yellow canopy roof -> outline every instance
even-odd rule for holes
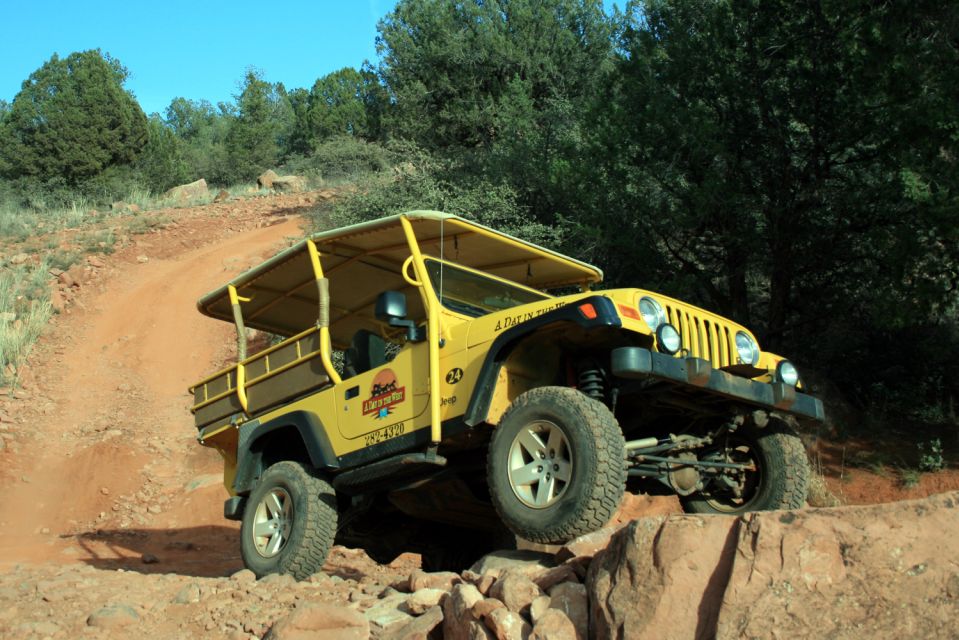
[[[377,330],[379,325],[372,314],[375,301],[381,291],[396,290],[407,292],[410,318],[425,318],[420,297],[401,275],[402,264],[410,254],[400,221],[403,216],[410,221],[422,253],[486,272],[538,290],[600,282],[604,274],[598,268],[454,215],[430,211],[414,211],[316,234],[311,237],[319,249],[322,268],[330,283],[330,330],[334,345],[343,348],[358,329]],[[250,300],[241,304],[246,326],[286,336],[293,335],[314,326],[317,319],[317,291],[305,239],[199,299],[198,308],[204,315],[228,321],[233,321],[228,285],[236,286],[239,296]]]

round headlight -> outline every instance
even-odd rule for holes
[[[742,364],[750,365],[754,365],[758,363],[760,357],[760,353],[758,345],[754,339],[747,333],[740,331],[735,335],[735,344],[739,358]]]
[[[652,331],[656,331],[659,326],[666,322],[666,315],[661,305],[655,299],[643,296],[639,302],[639,310],[644,320]]]
[[[776,380],[794,387],[799,383],[799,375],[797,370],[793,364],[786,360],[782,360],[777,366],[775,376]]]
[[[678,352],[682,346],[681,338],[677,329],[668,323],[662,323],[656,331],[657,347],[659,351],[672,355]]]

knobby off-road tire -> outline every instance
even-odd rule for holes
[[[563,387],[543,387],[528,391],[515,399],[494,431],[489,447],[487,461],[488,483],[494,507],[508,528],[522,538],[536,543],[559,544],[603,527],[617,510],[625,490],[626,472],[624,437],[615,419],[606,406],[574,389]]]
[[[758,467],[754,477],[747,482],[747,490],[742,499],[734,499],[731,493],[721,491],[696,493],[680,499],[685,511],[691,513],[736,515],[752,511],[758,511],[801,508],[805,504],[810,473],[806,452],[798,435],[786,424],[780,421],[771,421],[766,428],[742,427],[730,436],[730,445],[739,451],[736,455],[752,459]]]
[[[329,483],[313,474],[307,466],[294,461],[283,461],[270,466],[265,472],[248,498],[241,525],[241,554],[245,565],[259,577],[273,573],[289,574],[299,581],[322,569],[335,537],[337,522],[335,491]]]

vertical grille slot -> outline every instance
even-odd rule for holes
[[[729,366],[735,362],[735,357],[732,350],[733,346],[729,328],[722,323],[709,320],[687,311],[669,306],[665,306],[667,321],[679,330],[682,343],[683,355],[701,358],[710,362],[713,367],[720,368]]]

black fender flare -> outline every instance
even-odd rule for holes
[[[524,337],[548,325],[559,323],[574,323],[586,329],[593,329],[603,327],[621,327],[622,323],[613,301],[605,296],[597,295],[577,300],[507,329],[496,338],[488,350],[464,416],[464,421],[470,428],[486,421],[490,404],[500,368],[513,350]],[[595,317],[589,318],[579,310],[585,304],[591,304],[596,313]]]
[[[292,428],[297,431],[303,443],[310,462],[317,469],[335,470],[340,466],[326,432],[318,416],[311,411],[297,410],[283,415],[263,423],[256,419],[240,426],[237,450],[237,465],[233,488],[238,495],[250,492],[262,472],[262,452],[257,445],[266,437],[282,429]]]

